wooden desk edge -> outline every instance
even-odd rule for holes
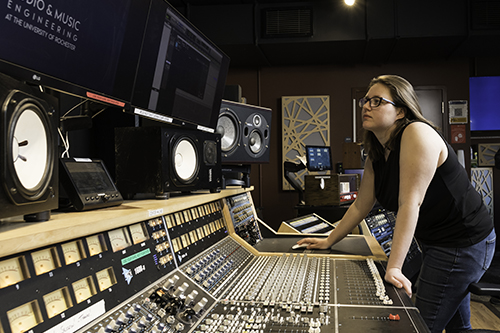
[[[172,197],[166,200],[142,200],[126,201],[122,205],[113,207],[84,212],[54,213],[49,221],[36,223],[18,222],[1,222],[0,227],[0,258],[70,240],[110,230],[170,214],[241,193],[252,191],[253,187],[247,188],[231,188],[225,189],[218,193],[200,192],[193,193],[189,195]]]

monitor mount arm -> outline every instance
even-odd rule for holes
[[[306,166],[301,162],[298,164],[292,162],[286,161],[284,163],[284,174],[285,178],[296,191],[298,191],[299,195],[299,204],[303,205],[304,203],[304,191],[299,183],[293,178],[290,175],[291,172],[295,173],[302,170],[306,168]]]

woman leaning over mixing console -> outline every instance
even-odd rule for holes
[[[337,226],[326,239],[312,238],[301,239],[298,243],[309,243],[308,249],[326,249],[342,239],[365,218],[377,201],[386,209],[397,212],[396,224],[390,256],[387,265],[385,280],[399,288],[404,288],[411,297],[411,283],[402,273],[402,266],[413,237],[419,242],[423,255],[423,262],[417,284],[416,304],[431,332],[440,332],[444,329],[449,333],[470,329],[470,295],[468,291],[469,284],[478,281],[491,263],[495,246],[495,234],[492,221],[480,196],[472,187],[466,172],[459,162],[454,151],[430,122],[423,117],[414,89],[408,81],[401,77],[393,75],[386,75],[375,78],[370,82],[366,96],[360,100],[363,126],[365,130],[364,145],[368,155],[358,196]]]

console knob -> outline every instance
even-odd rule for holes
[[[174,276],[166,280],[168,281],[164,284],[164,288],[168,289],[167,290],[171,288],[176,284],[179,279],[180,278],[176,275],[174,275]]]
[[[185,290],[190,286],[186,283],[184,283],[176,289],[173,294],[176,297],[178,297],[184,294]]]
[[[116,321],[119,325],[123,325],[127,323],[126,315],[122,313],[117,319]]]
[[[117,325],[115,320],[112,319],[106,327],[105,330],[107,332],[112,332],[116,330],[118,325]]]
[[[199,314],[203,309],[208,302],[209,301],[205,298],[203,298],[194,306],[193,310],[194,310],[196,314]]]
[[[139,327],[143,328],[147,326],[147,319],[143,316],[142,316],[139,321],[138,326],[139,324]]]
[[[185,305],[188,306],[192,303],[197,296],[198,295],[198,291],[197,290],[193,290],[189,295],[188,294],[185,301]]]
[[[140,330],[140,329],[137,325],[137,323],[133,323],[130,328],[128,332],[133,333],[139,332]]]

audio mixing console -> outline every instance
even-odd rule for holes
[[[369,259],[354,259],[306,253],[281,253],[261,255],[232,231],[243,230],[252,242],[259,243],[262,239],[255,220],[249,192],[109,231],[0,259],[0,333],[38,332],[125,333],[301,333],[379,331],[384,332],[428,332],[422,320],[406,294],[383,281],[385,262]]]

